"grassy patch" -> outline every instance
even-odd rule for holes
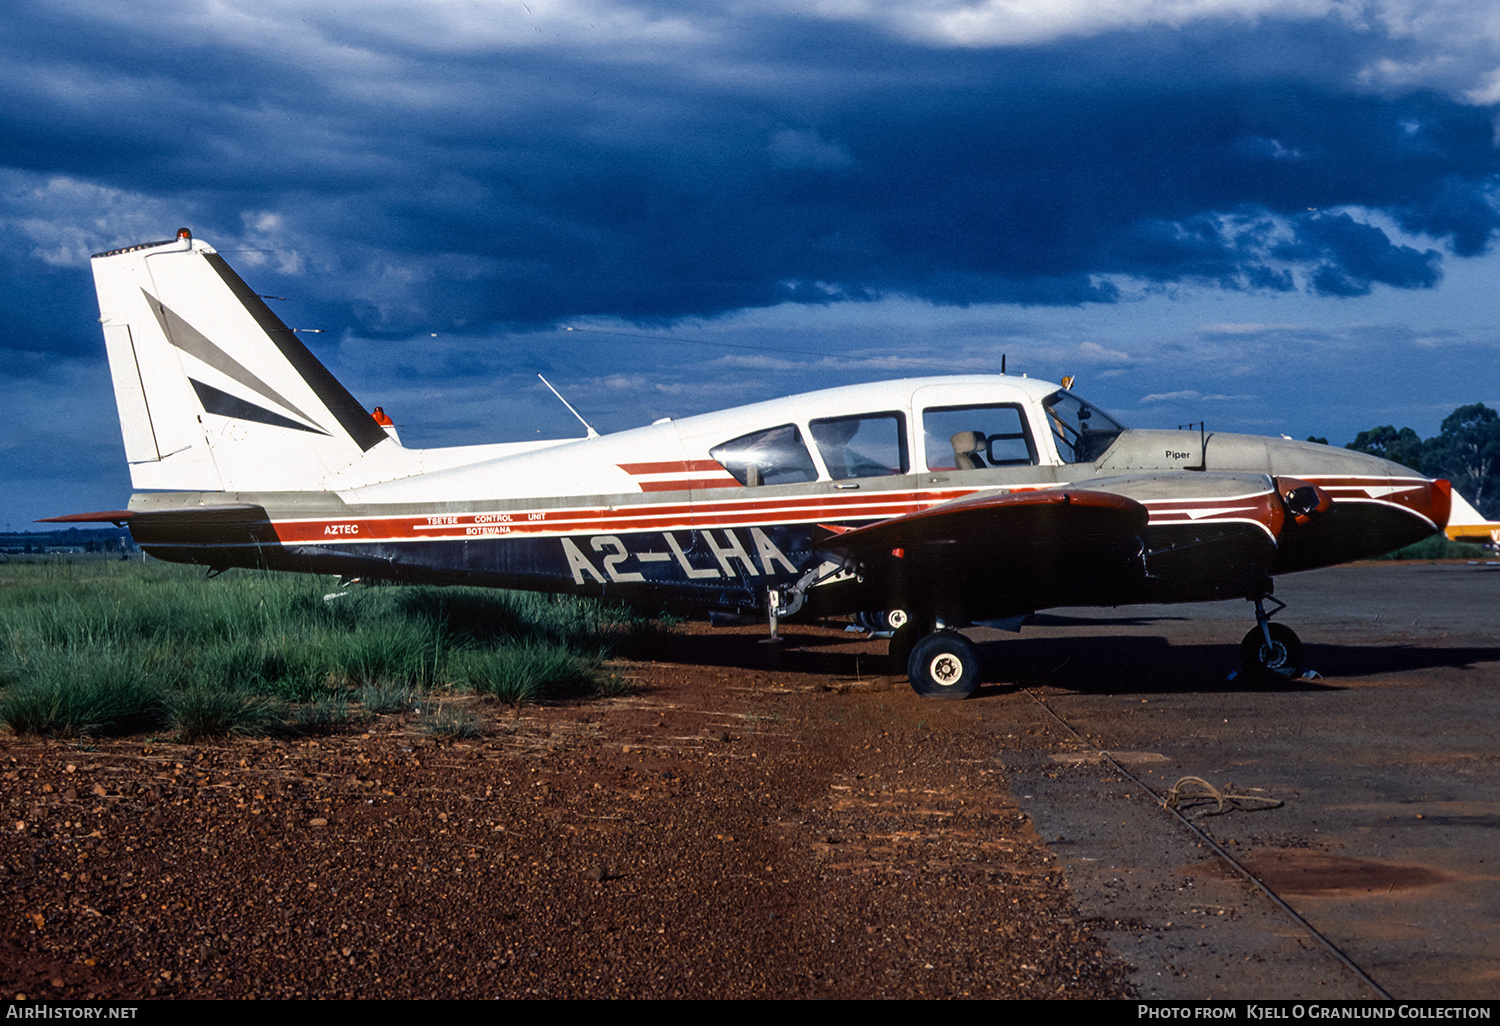
[[[1384,560],[1419,560],[1464,559],[1473,560],[1494,558],[1494,553],[1482,546],[1453,541],[1440,534],[1435,535],[1376,558]]]
[[[348,702],[359,702],[367,715],[399,712],[452,688],[479,692],[513,704],[616,692],[618,684],[599,668],[608,651],[640,651],[661,635],[660,624],[590,600],[459,588],[358,587],[326,600],[336,589],[329,578],[236,571],[208,581],[199,569],[159,562],[0,563],[0,719],[18,732],[55,736],[122,733],[171,728],[183,739],[335,731],[350,721]]]

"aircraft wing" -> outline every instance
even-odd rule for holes
[[[1150,517],[1146,506],[1122,495],[1080,488],[1061,488],[967,498],[836,535],[818,544],[816,552],[854,572],[853,588],[870,592],[870,608],[932,609],[944,620],[979,620],[1027,612],[1052,605],[1109,603],[1110,595],[1128,581],[1138,581],[1144,573],[1142,534]]]

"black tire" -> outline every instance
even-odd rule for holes
[[[1291,680],[1300,677],[1303,671],[1303,646],[1297,635],[1291,628],[1279,623],[1269,623],[1268,628],[1271,641],[1269,647],[1259,625],[1253,628],[1244,636],[1240,651],[1242,663],[1247,676],[1258,680]]]
[[[876,634],[895,631],[909,619],[903,610],[892,610],[890,611],[874,611],[857,613],[854,618],[854,622],[867,634]]]
[[[978,648],[964,635],[951,631],[940,631],[921,638],[912,648],[908,661],[908,677],[916,693],[929,698],[960,700],[970,697],[980,684],[982,659]]]

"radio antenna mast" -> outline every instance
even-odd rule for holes
[[[598,438],[599,434],[558,391],[544,376],[538,373],[538,377],[554,395],[580,422],[586,428],[586,438]]]

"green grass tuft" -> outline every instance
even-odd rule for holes
[[[388,714],[408,711],[424,699],[427,693],[419,689],[382,682],[365,685],[359,692],[360,701],[367,714]]]
[[[352,719],[347,702],[342,696],[293,706],[282,723],[283,729],[288,733],[300,736],[329,736]]]
[[[485,731],[482,722],[467,710],[440,707],[423,718],[423,726],[428,733],[442,737],[456,739],[476,739],[484,736]]]
[[[173,727],[180,742],[188,743],[209,739],[264,736],[277,731],[282,723],[282,711],[277,703],[263,697],[210,686],[194,686],[171,696],[168,703]]]
[[[166,690],[148,673],[142,672],[125,653],[70,651],[43,654],[24,662],[13,662],[7,677],[20,680],[0,694],[0,719],[18,733],[57,737],[124,734],[155,729],[166,723]]]
[[[455,653],[450,660],[450,670],[455,684],[479,694],[493,697],[512,705],[577,696],[592,693],[598,685],[600,660],[584,656],[574,649],[544,642],[533,642],[520,646],[491,650],[471,649]]]

